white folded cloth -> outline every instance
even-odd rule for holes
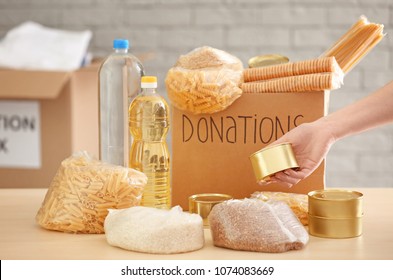
[[[92,34],[91,30],[79,31],[74,31],[60,30],[43,26],[37,23],[28,21],[10,30],[0,42],[0,67],[5,67],[17,69],[36,70],[67,71],[71,71],[80,68],[86,54]]]

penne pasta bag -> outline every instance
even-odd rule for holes
[[[212,113],[222,111],[232,104],[235,100],[241,96],[242,92],[240,85],[243,79],[243,64],[238,58],[224,51],[208,47],[201,47],[195,49],[189,53],[180,57],[175,65],[168,71],[165,82],[169,98],[172,104],[178,109],[188,111],[195,114]]]
[[[139,205],[141,200],[143,188],[147,181],[147,177],[142,173],[133,169],[109,164],[94,159],[85,152],[79,152],[62,161],[49,187],[43,202],[36,216],[36,222],[45,229],[74,233],[104,233],[104,221],[108,213],[108,209],[116,209],[127,208]]]

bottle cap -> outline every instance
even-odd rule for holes
[[[129,47],[129,41],[125,39],[115,39],[113,42],[113,48],[116,49],[128,49]]]
[[[157,77],[155,76],[142,76],[141,81],[141,87],[144,88],[157,88]]]

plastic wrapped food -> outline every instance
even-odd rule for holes
[[[109,214],[105,220],[105,233],[107,241],[110,245],[129,250],[148,253],[167,254],[187,252],[197,250],[204,246],[204,235],[202,218],[197,214],[191,214],[187,212],[183,212],[180,206],[174,207],[170,210],[159,209],[139,206],[120,210],[110,210]]]
[[[267,66],[263,67],[244,69],[244,82],[251,82],[262,81],[287,77],[311,74],[328,73],[335,73],[342,83],[344,74],[342,70],[334,57],[323,57],[314,59],[292,62]]]
[[[196,114],[207,113],[214,113],[225,109],[241,96],[242,92],[240,85],[242,81],[243,73],[243,64],[238,58],[224,51],[209,47],[200,47],[179,58],[175,66],[168,71],[165,82],[169,98],[174,106],[179,109],[188,111]]]
[[[251,198],[259,199],[265,202],[274,201],[282,201],[286,203],[291,209],[300,221],[304,226],[308,225],[308,199],[307,195],[303,194],[292,193],[278,192],[254,192],[251,196]]]
[[[314,74],[309,74],[294,76],[283,77],[274,79],[253,82],[243,83],[241,87],[244,93],[264,93],[287,92],[295,92],[318,91],[340,89],[342,82],[342,76],[335,73],[316,73]]]
[[[215,206],[209,216],[209,220],[214,246],[240,250],[275,253],[302,249],[308,242],[309,236],[306,230],[293,213],[286,203],[278,201],[267,203],[257,199],[246,199],[242,200],[232,200],[226,201]]]
[[[337,42],[326,51],[321,57],[325,57],[334,56],[345,74],[346,74],[364,58],[383,38],[385,35],[383,32],[384,26],[380,24],[369,22],[366,16],[361,16],[357,22],[352,25],[348,31],[339,38]]]
[[[86,152],[81,152],[64,160],[61,164],[49,187],[44,200],[36,216],[36,220],[38,224],[47,229],[73,233],[104,233],[104,229],[103,224],[109,208],[126,208],[140,204],[143,188],[147,181],[146,176],[141,172],[128,168],[108,164],[92,159]]]

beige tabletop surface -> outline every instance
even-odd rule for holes
[[[261,259],[278,260],[288,260],[292,259],[303,260],[324,260],[347,259],[354,260],[393,259],[393,189],[383,188],[359,188],[355,190],[364,193],[363,233],[360,237],[345,239],[328,239],[311,236],[308,244],[301,250],[282,253],[262,253],[238,251],[215,247],[212,242],[209,229],[205,229],[205,246],[200,250],[183,254],[163,255],[148,254],[133,252],[110,246],[106,241],[104,234],[72,234],[46,230],[37,225],[35,221],[35,216],[45,196],[46,189],[0,189],[0,260],[48,260],[52,259],[59,260],[78,260],[82,259],[95,260],[119,260],[123,259],[154,260],[251,260]]]

